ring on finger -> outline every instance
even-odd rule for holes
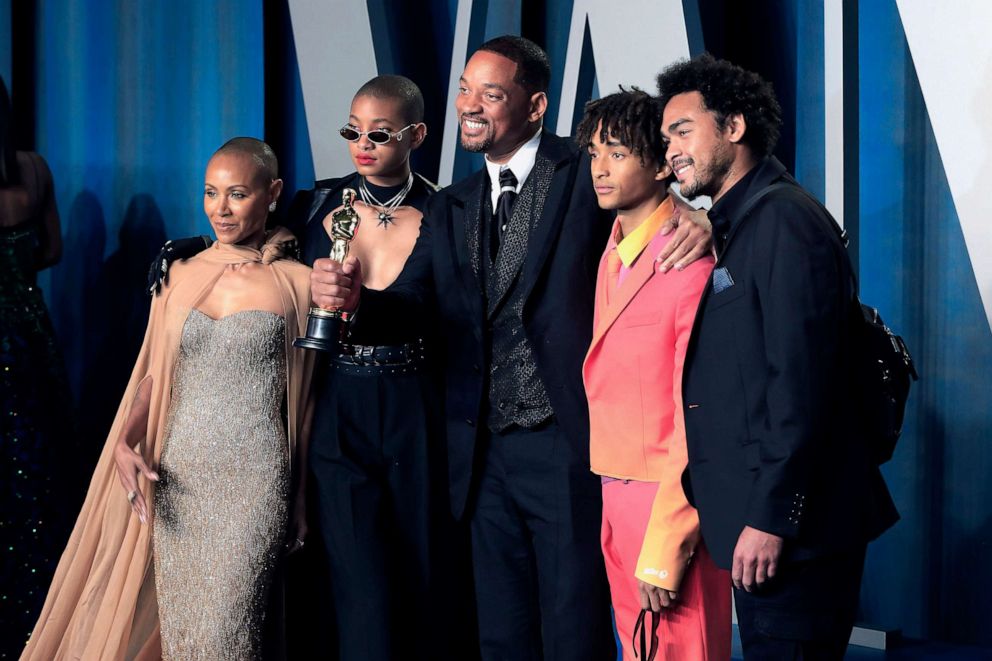
[[[137,491],[132,490],[127,493],[127,499],[130,505],[134,501],[137,495]]]

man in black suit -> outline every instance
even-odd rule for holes
[[[615,658],[607,588],[599,544],[601,508],[599,479],[589,471],[587,412],[580,369],[590,341],[597,264],[611,221],[600,211],[590,183],[588,159],[572,143],[541,129],[550,69],[545,53],[529,40],[507,36],[486,42],[467,62],[456,99],[463,148],[486,154],[486,168],[432,196],[427,205],[419,239],[399,279],[382,293],[361,288],[361,266],[351,259],[342,267],[326,260],[317,260],[312,281],[314,298],[320,306],[357,310],[354,328],[385,323],[401,308],[411,320],[436,307],[441,325],[451,505],[455,515],[470,517],[482,654],[484,659],[589,661]],[[689,262],[705,249],[705,232],[685,222],[668,263]]]
[[[683,385],[689,464],[682,480],[690,500],[698,508],[705,543],[717,564],[732,571],[739,625],[745,656],[750,659],[842,659],[855,617],[866,545],[899,518],[852,411],[851,360],[856,288],[849,259],[834,220],[820,203],[807,194],[771,154],[780,132],[780,109],[770,85],[753,73],[706,55],[674,64],[658,75],[667,156],[686,196],[709,195],[715,201],[710,213],[718,261],[700,304],[687,353]]]

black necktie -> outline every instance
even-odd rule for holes
[[[511,217],[512,209],[516,196],[517,180],[511,169],[507,168],[500,171],[499,178],[500,193],[497,201],[497,205],[490,226],[490,255],[492,262],[496,261],[502,234],[506,231]]]

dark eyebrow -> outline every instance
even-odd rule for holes
[[[497,89],[505,93],[508,91],[504,87],[498,84],[494,83],[483,83],[483,87],[487,89]]]
[[[622,142],[614,138],[608,138],[605,144],[608,146],[616,146],[627,147]]]
[[[483,83],[481,87],[488,89],[497,89],[503,92],[503,93],[507,93],[507,90],[502,86],[498,84],[494,83]],[[464,76],[460,76],[459,81],[462,84],[468,84]]]
[[[686,118],[680,118],[674,122],[669,125],[667,132],[672,132],[678,128],[681,125],[685,123],[691,123],[693,120]],[[662,131],[663,135],[665,132],[664,127]]]

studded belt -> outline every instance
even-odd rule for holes
[[[416,371],[425,362],[425,352],[423,339],[419,339],[415,342],[391,346],[342,344],[340,353],[331,358],[331,364],[336,370],[351,374],[401,374]]]

